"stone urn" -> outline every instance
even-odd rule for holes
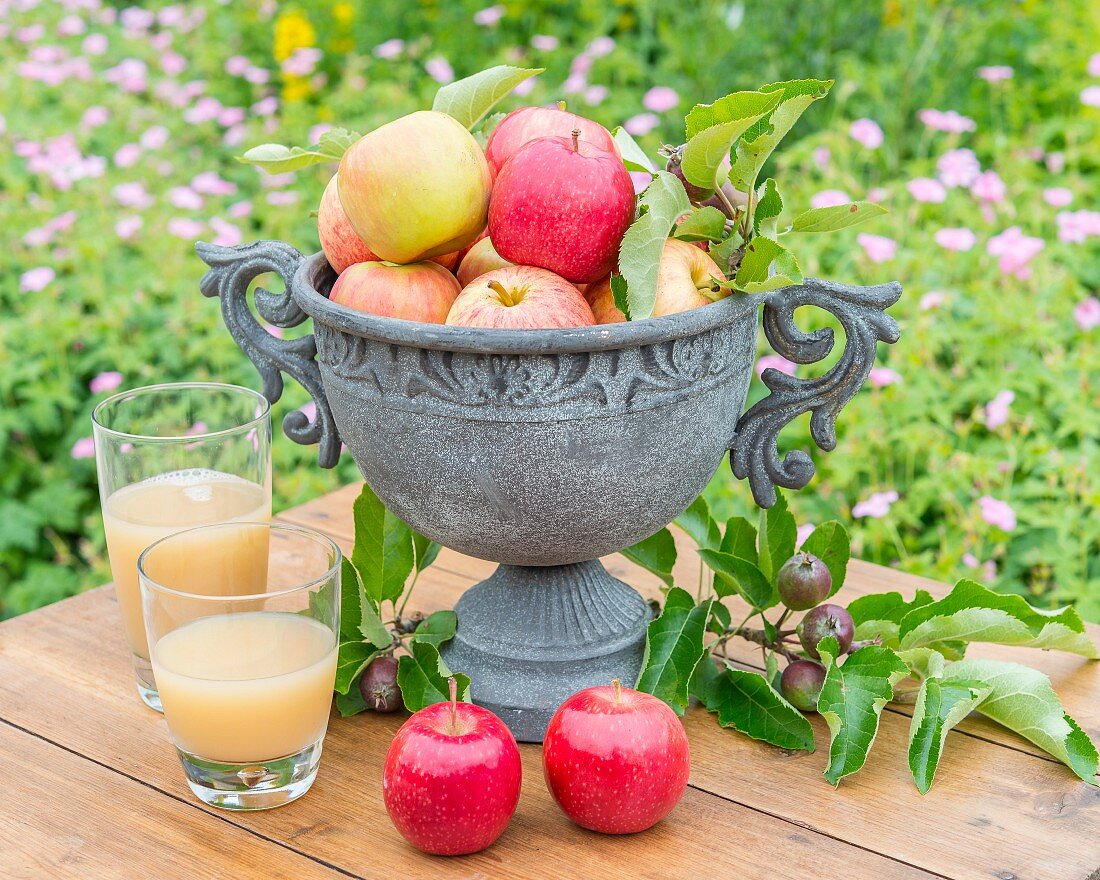
[[[305,257],[285,242],[268,241],[227,248],[200,243],[197,251],[210,268],[200,283],[203,295],[220,298],[225,326],[262,376],[264,395],[274,404],[282,394],[284,373],[301,383],[317,403],[313,421],[296,409],[282,420],[285,434],[299,444],[319,444],[319,466],[334,467],[345,444],[366,480],[389,509],[421,533],[458,552],[500,563],[492,576],[468,590],[457,603],[458,633],[441,651],[448,666],[471,676],[473,700],[499,714],[520,741],[540,741],[551,715],[566,697],[585,687],[618,678],[630,685],[638,676],[651,609],[633,588],[610,575],[598,560],[654,533],[678,516],[704,489],[728,453],[735,476],[747,479],[757,504],[767,507],[775,502],[775,486],[801,489],[814,475],[812,460],[801,450],[778,456],[777,436],[792,419],[810,411],[811,436],[824,451],[835,447],[835,418],[864,382],[874,361],[877,342],[896,342],[898,326],[884,311],[901,296],[899,284],[857,287],[817,280],[761,294],[732,296],[696,310],[643,321],[565,330],[502,331],[424,324],[373,316],[331,302],[327,297],[336,276],[322,254]],[[815,306],[833,314],[845,329],[845,346],[836,364],[822,376],[805,379],[766,369],[761,377],[771,393],[742,413],[756,358],[758,310],[771,348],[794,363],[816,363],[831,353],[833,330],[803,332],[792,319],[799,306]],[[269,324],[288,329],[312,318],[313,334],[285,340],[272,335],[256,318],[247,299],[252,280],[272,271],[285,281],[285,293],[255,289],[255,311]]]

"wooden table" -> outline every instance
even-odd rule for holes
[[[317,783],[306,797],[278,811],[237,814],[208,809],[189,793],[162,718],[137,700],[112,590],[107,586],[0,624],[0,878],[327,878],[654,878],[842,878],[846,880],[947,877],[991,880],[1100,880],[1100,793],[1022,739],[980,718],[967,719],[949,738],[934,788],[922,798],[905,766],[910,707],[895,704],[887,707],[869,764],[835,791],[821,777],[828,747],[825,726],[816,716],[817,753],[787,753],[720,728],[702,709],[689,710],[685,722],[692,746],[692,782],[680,806],[662,823],[641,835],[609,838],[577,828],[556,808],[543,784],[538,746],[522,745],[525,778],[519,809],[504,837],[482,854],[452,859],[426,857],[408,846],[388,822],[379,792],[383,756],[404,715],[332,718]],[[1070,655],[986,647],[973,655],[1020,659],[1049,673],[1067,708],[1094,738],[1100,738],[1100,665]],[[445,551],[419,582],[413,601],[423,612],[452,606],[461,591],[489,572],[493,565]],[[281,515],[280,519],[324,530],[350,551],[352,529],[350,507],[359,487],[351,486]],[[926,588],[941,595],[945,586],[854,561],[841,601],[871,590]],[[651,596],[657,581],[617,556],[607,567]],[[696,566],[685,547],[680,564],[683,582],[694,583]],[[748,651],[741,659],[750,666],[760,658]]]

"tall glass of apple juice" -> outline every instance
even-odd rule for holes
[[[288,803],[306,793],[316,776],[335,683],[339,626],[341,550],[328,538],[311,530],[271,523],[227,523],[178,532],[153,544],[139,556],[138,571],[150,656],[168,729],[193,792],[206,804],[234,810],[268,809]],[[258,571],[246,568],[255,561],[222,550],[241,541],[267,549]]]
[[[138,585],[137,558],[153,542],[175,532],[205,524],[269,520],[271,515],[270,418],[268,401],[258,392],[236,386],[210,383],[180,383],[145,387],[117,394],[100,403],[91,414],[105,533],[120,614],[141,698],[155,710],[161,708],[148,650]],[[228,554],[237,557],[240,569],[262,584],[266,547],[231,531],[220,534],[223,545],[207,548],[213,556]],[[255,592],[247,577],[235,583],[240,592]]]

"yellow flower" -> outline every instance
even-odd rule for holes
[[[297,49],[315,46],[316,38],[316,33],[308,18],[302,13],[298,11],[289,11],[279,15],[275,22],[273,54],[276,60],[281,63],[290,57]]]
[[[303,101],[309,97],[312,91],[309,78],[293,75],[285,75],[282,91],[282,97],[284,102],[291,103]]]
[[[882,22],[885,27],[895,27],[902,23],[903,17],[902,5],[899,0],[887,0],[883,11]]]
[[[340,26],[344,28],[348,27],[351,23],[355,14],[355,8],[350,2],[338,2],[333,5],[332,9],[333,17]]]

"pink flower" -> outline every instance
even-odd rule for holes
[[[608,90],[606,86],[600,85],[593,85],[586,88],[583,94],[583,98],[586,104],[590,106],[595,106],[603,102],[606,98],[608,94]]]
[[[155,22],[155,13],[140,7],[132,6],[123,9],[119,14],[119,22],[124,29],[131,30],[148,30]]]
[[[976,130],[976,124],[973,119],[963,116],[954,110],[944,111],[933,109],[923,109],[918,112],[918,117],[925,126],[932,130],[953,133],[962,133]]]
[[[1005,81],[1013,78],[1014,72],[1012,67],[1003,65],[996,66],[987,66],[979,67],[977,71],[977,75],[988,82],[993,83]]]
[[[81,119],[81,127],[89,129],[103,125],[110,119],[110,111],[105,107],[97,105],[86,109]]]
[[[234,125],[225,130],[222,141],[226,146],[238,146],[244,142],[246,135],[246,128],[242,125]]]
[[[884,367],[873,367],[869,372],[869,380],[873,387],[885,387],[899,383],[903,380],[901,376],[897,371]]]
[[[147,90],[147,78],[148,68],[143,60],[132,58],[125,58],[117,65],[103,72],[103,79],[107,82],[116,85],[124,91],[132,93],[139,93]]]
[[[140,159],[142,150],[138,144],[124,144],[115,153],[113,159],[114,163],[117,167],[124,168],[133,167]]]
[[[1008,419],[1009,408],[1015,399],[1015,394],[1010,390],[1002,390],[985,406],[985,421],[987,429],[992,430],[1006,423]]]
[[[521,97],[528,95],[532,92],[538,79],[538,76],[533,76],[517,84],[513,89],[514,94]]]
[[[237,55],[229,57],[225,62],[224,68],[227,73],[232,76],[243,76],[247,70],[251,67],[251,62],[244,56]]]
[[[1045,247],[1044,239],[1024,235],[1019,227],[1014,226],[991,238],[987,244],[987,252],[999,258],[999,270],[1005,274],[1012,274],[1023,280],[1031,275],[1027,264]]]
[[[240,228],[218,217],[215,217],[210,220],[210,225],[215,234],[213,244],[225,247],[234,247],[240,244],[244,238]]]
[[[61,36],[74,36],[82,34],[86,29],[86,23],[80,16],[73,14],[69,14],[60,19],[57,26],[57,33]]]
[[[282,64],[281,69],[284,74],[295,76],[306,77],[313,73],[323,56],[321,50],[314,48],[297,48]]]
[[[1068,243],[1082,243],[1091,236],[1100,236],[1100,211],[1077,210],[1072,212],[1066,211],[1059,212],[1056,216],[1059,240]]]
[[[71,449],[71,457],[76,460],[90,458],[95,457],[95,449],[93,437],[85,437],[77,440],[73,445]]]
[[[559,41],[557,37],[550,35],[535,34],[531,39],[531,46],[535,49],[541,51],[555,51],[559,46]]]
[[[271,74],[267,69],[256,66],[251,66],[243,73],[243,78],[250,83],[256,85],[262,85],[268,82]]]
[[[562,86],[562,92],[567,95],[578,94],[582,92],[587,86],[587,78],[582,74],[573,73],[564,82]]]
[[[308,142],[311,144],[318,144],[320,140],[321,136],[332,129],[332,125],[325,123],[319,123],[310,128],[307,135]]]
[[[157,150],[164,146],[168,142],[169,136],[169,132],[166,127],[159,125],[155,125],[143,132],[139,139],[141,146],[148,150]]]
[[[1064,169],[1066,162],[1064,153],[1060,151],[1054,151],[1045,155],[1044,162],[1049,171],[1056,174],[1061,173]]]
[[[653,175],[648,172],[634,171],[629,172],[632,181],[635,194],[637,195],[643,192],[653,181]]]
[[[45,24],[38,23],[21,28],[15,32],[16,39],[22,43],[31,43],[40,40],[45,34]]]
[[[1083,301],[1074,307],[1073,314],[1075,320],[1081,329],[1085,331],[1090,330],[1096,327],[1100,326],[1100,299],[1094,296]]]
[[[1064,187],[1053,187],[1044,189],[1042,193],[1042,197],[1047,204],[1056,207],[1064,207],[1070,204],[1073,199],[1073,195],[1072,191]]]
[[[819,192],[812,196],[810,203],[812,208],[822,208],[835,206],[849,203],[851,200],[850,196],[844,191],[832,189],[828,189]]]
[[[921,297],[918,304],[920,310],[926,311],[940,307],[946,300],[945,294],[940,291],[930,291]]]
[[[976,235],[969,228],[943,228],[934,233],[933,239],[937,244],[946,249],[962,252],[970,251],[976,242]]]
[[[54,281],[56,274],[52,268],[48,267],[37,267],[24,272],[20,277],[20,290],[23,292],[37,292],[41,291]]]
[[[177,76],[183,72],[187,67],[187,62],[184,57],[174,52],[168,51],[161,54],[159,60],[161,68],[168,76]]]
[[[82,50],[85,54],[97,56],[105,53],[108,49],[109,45],[107,37],[100,33],[94,33],[87,36],[82,43]]]
[[[123,380],[122,373],[115,371],[107,371],[99,374],[90,381],[89,388],[92,394],[96,395],[114,390],[120,386]]]
[[[651,112],[647,112],[630,117],[623,124],[623,128],[630,134],[636,136],[641,136],[647,134],[656,128],[660,124],[660,120],[658,116]]]
[[[121,206],[142,210],[153,205],[154,199],[146,190],[144,184],[140,182],[128,182],[119,184],[112,188],[112,194]]]
[[[819,168],[823,170],[827,168],[830,162],[831,157],[831,153],[828,147],[820,146],[814,149],[811,155],[814,162]]]
[[[185,210],[200,210],[204,204],[204,198],[189,187],[177,186],[168,190],[167,195],[168,200],[174,207]]]
[[[191,188],[197,192],[206,195],[234,195],[237,191],[237,185],[218,176],[216,172],[208,171],[195,175],[190,184]]]
[[[310,401],[300,407],[300,411],[306,416],[308,422],[313,423],[316,419],[317,415],[316,402]]]
[[[504,17],[505,9],[503,5],[499,4],[484,8],[475,13],[473,17],[475,24],[485,27],[490,27],[494,26]]]
[[[647,110],[657,113],[665,112],[674,109],[679,103],[680,99],[678,93],[671,88],[664,86],[656,86],[648,90],[644,95],[642,101],[643,105]]]
[[[1100,53],[1094,53],[1088,60],[1086,68],[1088,75],[1095,77],[1100,77]]]
[[[447,84],[454,81],[455,76],[454,71],[450,63],[444,57],[436,56],[425,62],[425,69],[429,76],[437,82],[443,84]]]
[[[261,178],[261,184],[264,189],[269,189],[284,188],[293,184],[296,179],[296,173],[292,171],[274,174],[267,174]]]
[[[194,240],[201,236],[205,230],[205,225],[198,221],[190,218],[177,217],[170,220],[167,225],[167,229],[169,233],[179,238],[186,240]]]
[[[911,196],[918,202],[933,203],[941,203],[945,201],[947,193],[944,185],[934,178],[918,178],[907,182],[907,188]]]
[[[973,151],[963,148],[948,151],[937,161],[937,169],[939,180],[948,188],[961,187],[969,187],[977,178],[981,171],[980,164]]]
[[[1100,107],[1100,85],[1093,85],[1085,88],[1080,94],[1080,100],[1083,105],[1091,107]]]
[[[1006,532],[1015,530],[1017,523],[1017,517],[1012,507],[1007,503],[984,494],[978,500],[982,518],[988,523]]]
[[[852,507],[852,516],[858,518],[868,517],[880,519],[887,516],[892,505],[900,499],[897,491],[890,491],[874,493],[866,499],[859,502]]]
[[[763,372],[767,369],[773,369],[790,376],[794,376],[797,366],[796,364],[777,354],[770,354],[762,356],[756,361],[755,370],[758,377],[762,376]]]
[[[857,237],[857,242],[863,249],[868,258],[875,263],[886,262],[895,256],[897,248],[897,242],[887,237],[866,233],[860,233]]]
[[[300,193],[292,191],[275,191],[268,193],[266,200],[270,204],[274,206],[287,206],[295,204],[300,198]]]
[[[143,224],[142,217],[135,215],[131,215],[122,218],[117,221],[115,225],[115,232],[118,237],[124,241],[131,239],[141,228]]]
[[[868,149],[877,149],[883,144],[884,136],[881,127],[874,121],[868,118],[861,118],[852,122],[849,128],[849,136]]]
[[[387,60],[391,60],[400,56],[404,50],[405,46],[404,41],[395,38],[383,42],[374,47],[372,54],[377,58]]]
[[[225,128],[229,128],[244,122],[245,118],[245,112],[244,108],[238,107],[223,107],[217,115],[216,120],[219,125]]]
[[[241,219],[249,217],[252,212],[253,206],[251,201],[246,200],[231,204],[227,210],[228,215],[236,219]]]
[[[971,194],[983,202],[998,203],[1004,200],[1006,190],[1005,185],[997,173],[993,169],[979,174],[970,187]]]
[[[603,57],[611,53],[614,49],[616,44],[614,39],[609,36],[600,36],[589,43],[585,50],[591,57],[596,58]]]

